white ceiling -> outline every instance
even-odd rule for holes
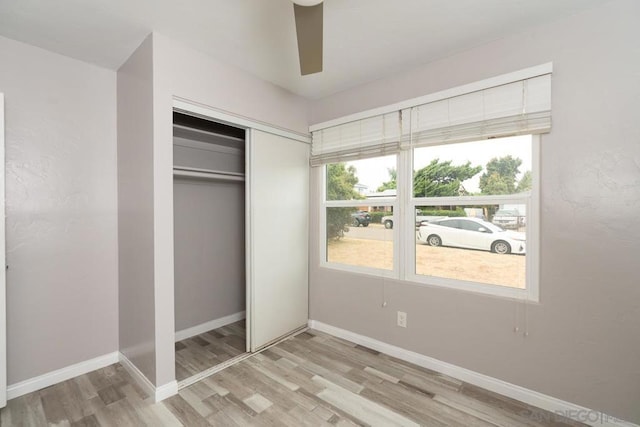
[[[107,68],[117,69],[151,31],[155,31],[306,97],[318,98],[477,46],[542,23],[559,19],[610,0],[324,0],[324,73],[301,77],[299,72],[292,3],[287,0],[0,0],[0,35],[34,45]]]

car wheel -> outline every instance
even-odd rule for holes
[[[352,225],[355,227],[359,227],[360,224],[358,220],[356,219],[354,219]]]
[[[384,223],[385,228],[388,229],[392,229],[393,227],[393,222],[390,220],[386,220]]]
[[[436,235],[429,235],[427,239],[427,243],[431,246],[437,247],[442,245],[442,241],[440,237]]]
[[[507,242],[499,240],[499,241],[494,242],[492,245],[492,252],[494,252],[498,254],[510,254],[511,252],[511,248],[509,244]]]

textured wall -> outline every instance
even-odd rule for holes
[[[153,114],[152,41],[149,36],[119,70],[117,75],[118,107],[118,219],[119,255],[119,305],[120,351],[131,360],[150,381],[155,382],[156,374],[155,343],[154,264],[153,157]]]
[[[312,124],[550,61],[554,61],[553,88],[553,131],[542,138],[541,161],[541,303],[526,306],[515,301],[450,290],[387,281],[386,290],[389,306],[380,308],[383,280],[319,268],[317,207],[318,179],[312,184],[316,195],[312,197],[311,318],[349,330],[624,419],[640,423],[640,343],[637,330],[640,323],[640,290],[637,265],[640,242],[640,132],[638,117],[640,109],[640,1],[619,0],[519,35],[500,40],[407,72],[349,90],[312,104]],[[396,310],[408,312],[408,329],[395,327]],[[515,325],[530,332],[527,338],[512,332]]]
[[[116,73],[0,37],[0,91],[6,94],[6,237],[8,270],[7,274],[8,358],[8,383],[11,384],[118,350],[116,150]]]

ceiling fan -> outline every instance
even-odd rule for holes
[[[293,0],[294,12],[296,27],[298,49],[301,74],[306,75],[321,72],[323,67],[323,5],[322,0]]]

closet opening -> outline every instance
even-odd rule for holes
[[[174,266],[175,328],[175,372],[179,385],[194,382],[246,356],[249,348],[246,323],[246,296],[247,290],[245,244],[245,130],[174,111],[173,123]]]

